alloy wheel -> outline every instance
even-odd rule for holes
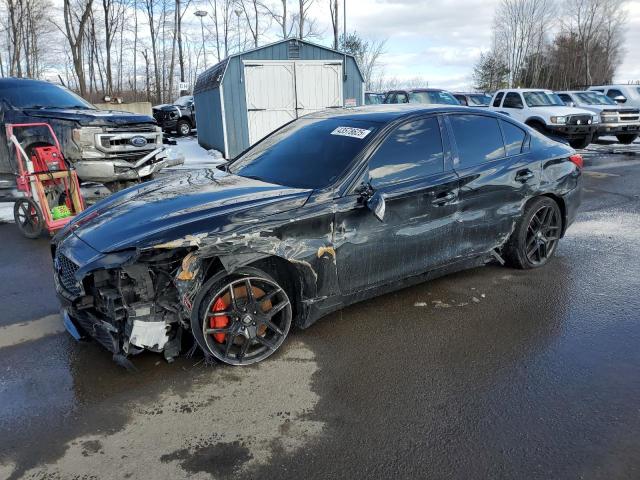
[[[205,317],[202,322],[202,331],[207,348],[214,357],[226,363],[234,365],[245,365],[258,362],[270,356],[282,343],[286,337],[290,328],[292,317],[292,311],[290,301],[285,291],[273,281],[259,277],[244,277],[232,281],[223,286],[212,298],[205,311]]]
[[[552,256],[560,237],[561,229],[561,220],[558,210],[548,205],[543,205],[532,216],[527,229],[527,233],[525,243],[525,254],[529,262],[534,265],[538,265],[544,263]]]

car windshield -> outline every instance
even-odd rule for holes
[[[532,92],[524,92],[523,94],[526,104],[530,107],[559,106],[564,106],[563,102],[556,94],[552,94],[542,91],[534,91]]]
[[[7,100],[10,105],[17,108],[33,108],[50,109],[54,108],[67,109],[90,109],[94,111],[95,107],[76,94],[62,87],[53,84],[28,82],[22,83],[18,82],[15,86],[5,87],[0,87],[0,98]]]
[[[409,93],[409,103],[430,104],[461,105],[450,93],[443,91],[416,91]]]
[[[229,172],[245,177],[258,179],[267,182],[297,188],[322,189],[334,183],[348,168],[354,159],[372,139],[381,124],[374,122],[360,121],[335,117],[327,119],[303,118],[290,123],[266,138],[232,162],[229,168]]]
[[[177,99],[174,103],[175,105],[182,106],[187,106],[194,101],[192,96],[182,96]]]
[[[472,95],[468,95],[468,101],[469,105],[482,106],[489,106],[492,97],[490,95],[484,94],[474,94]]]
[[[601,93],[595,92],[582,92],[574,94],[579,98],[582,103],[589,105],[617,105],[616,102],[611,99],[605,95]]]
[[[365,104],[371,105],[372,104],[379,104],[383,103],[383,97],[381,94],[373,93],[369,93],[365,94]]]

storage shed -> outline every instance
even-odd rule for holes
[[[280,126],[298,117],[315,111],[346,106],[358,106],[364,104],[363,77],[353,56],[299,39],[287,39],[231,56],[205,71],[198,77],[194,91],[199,144],[207,149],[221,150],[225,158],[232,158]]]

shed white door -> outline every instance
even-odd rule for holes
[[[343,106],[342,81],[342,64],[335,61],[245,61],[244,66],[249,138],[251,145],[289,121],[308,113],[325,109]]]
[[[332,63],[318,62],[296,62],[295,71],[296,75],[297,117],[313,112],[330,108],[335,108],[342,107],[343,103],[342,86],[342,64],[334,62]]]
[[[251,144],[256,142],[280,126],[296,118],[295,81],[295,74],[293,62],[270,62],[257,64],[245,64],[246,97],[248,116],[249,140]]]

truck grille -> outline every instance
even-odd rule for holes
[[[55,259],[55,269],[61,286],[72,295],[77,296],[82,295],[82,288],[75,278],[75,274],[79,267],[73,262],[61,253],[57,252]]]
[[[636,122],[640,120],[640,111],[636,109],[623,109],[619,110],[619,114],[620,122]]]
[[[148,152],[162,146],[162,133],[156,129],[155,125],[150,126],[139,126],[112,128],[103,133],[96,135],[96,146],[106,153],[116,153],[118,154],[132,152],[130,153]],[[139,144],[135,143],[141,139],[145,139]]]
[[[567,124],[570,125],[588,125],[592,123],[592,116],[590,115],[584,114],[586,115],[571,115],[567,117]]]

